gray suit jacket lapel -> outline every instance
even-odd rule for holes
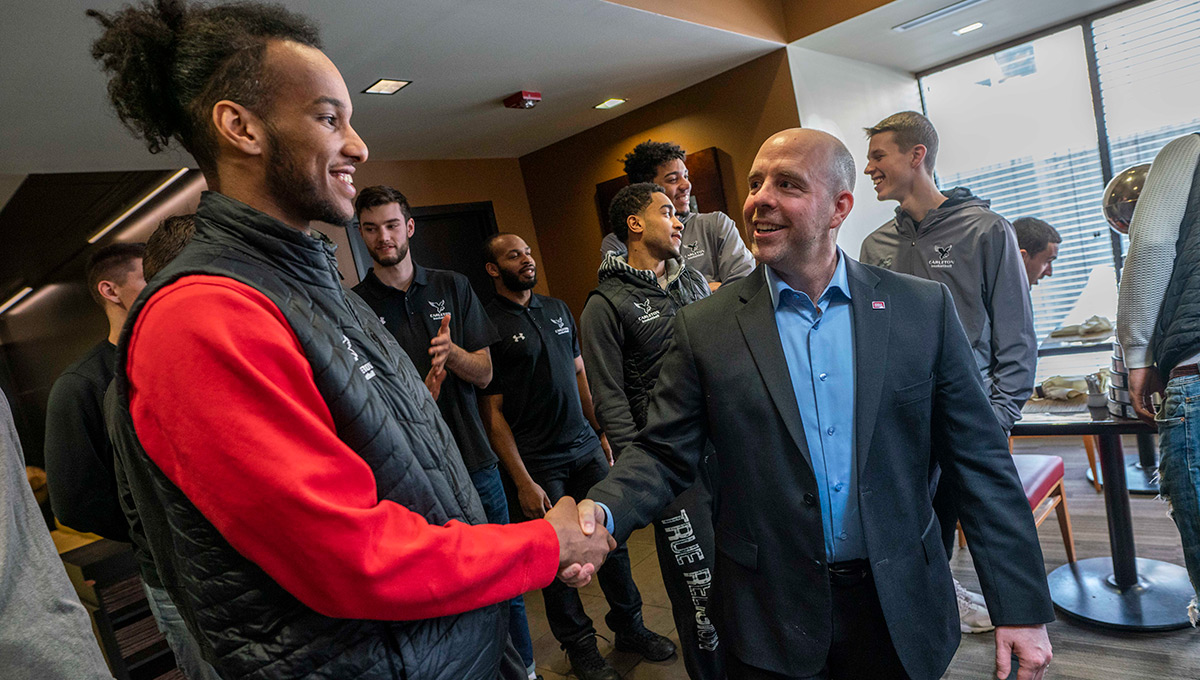
[[[891,305],[887,295],[875,291],[880,278],[857,262],[847,258],[847,271],[852,299],[854,344],[856,461],[860,479],[865,470],[880,403],[884,375],[888,359]],[[882,308],[875,309],[875,302],[882,303]]]
[[[742,301],[745,305],[735,314],[743,335],[761,377],[787,429],[810,468],[812,464],[794,391],[776,323],[770,293],[763,267],[760,266],[751,276],[757,277],[759,285],[743,293]]]

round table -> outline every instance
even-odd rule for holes
[[[1137,558],[1126,475],[1126,463],[1120,437],[1125,434],[1144,435],[1157,433],[1155,428],[1140,421],[1109,416],[1102,420],[1094,420],[1087,414],[1024,414],[1010,433],[1015,436],[1097,436],[1112,558],[1092,558],[1066,564],[1053,571],[1048,577],[1052,600],[1057,608],[1070,616],[1103,627],[1125,630],[1149,631],[1178,629],[1189,626],[1187,606],[1194,594],[1186,570],[1181,566],[1161,561]]]

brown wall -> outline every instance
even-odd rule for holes
[[[355,182],[360,189],[377,184],[391,185],[404,193],[412,206],[423,206],[491,201],[499,230],[518,234],[527,241],[539,262],[542,258],[518,159],[475,159],[465,160],[392,161],[366,162],[356,171]],[[543,293],[549,292],[547,277],[543,270],[536,292]]]
[[[638,143],[647,139],[676,142],[689,151],[715,146],[728,155],[728,167],[724,167],[728,202],[734,219],[741,225],[740,209],[747,192],[746,175],[760,144],[773,132],[800,125],[785,49],[781,49],[594,128],[522,157],[520,161],[542,255],[538,261],[551,282],[551,295],[564,299],[578,316],[588,293],[596,284],[596,272],[600,262],[599,250],[602,233],[594,204],[595,184],[623,174],[622,157]]]
[[[834,2],[827,0],[694,0],[684,3],[673,0],[607,0],[613,3],[711,27],[782,43],[791,42],[889,3],[892,0],[841,0]]]
[[[676,0],[607,0],[613,3],[715,28],[782,43],[787,42],[787,28],[783,6],[786,0],[690,0],[683,4]]]
[[[787,41],[792,42],[809,35],[887,4],[892,0],[840,0],[834,3],[827,0],[784,0],[784,11],[787,33]]]

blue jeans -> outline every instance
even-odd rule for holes
[[[507,499],[496,463],[471,473],[472,482],[480,497],[488,522],[494,524],[509,524],[509,512]],[[509,631],[511,639],[527,669],[531,671],[534,667],[534,661],[531,636],[529,630],[523,596],[519,595],[509,602]]]
[[[1160,492],[1169,505],[1169,511],[1181,535],[1185,564],[1194,589],[1200,587],[1200,376],[1184,376],[1170,380],[1167,385],[1163,405],[1158,417],[1161,456],[1159,464]],[[1188,613],[1194,626],[1200,620],[1197,599],[1193,599]]]
[[[152,587],[143,583],[149,607],[160,631],[166,639],[176,659],[177,667],[188,680],[220,680],[220,676],[212,666],[202,658],[198,643],[191,634],[173,602],[165,589]]]

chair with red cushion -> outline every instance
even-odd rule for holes
[[[1076,562],[1074,539],[1069,514],[1063,489],[1064,467],[1063,459],[1057,456],[1033,454],[1013,455],[1013,459],[1027,499],[1034,514],[1035,525],[1039,527],[1052,511],[1056,512],[1063,539],[1068,562]],[[961,548],[966,545],[966,540],[959,527],[959,543]]]

